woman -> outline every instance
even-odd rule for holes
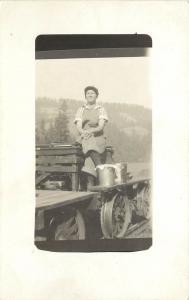
[[[99,93],[97,88],[93,86],[87,86],[84,91],[85,93],[86,103],[80,108],[78,110],[74,121],[80,136],[78,142],[80,142],[82,146],[83,152],[85,155],[85,164],[83,168],[83,171],[88,173],[96,177],[95,167],[103,163],[105,158],[106,139],[104,135],[104,129],[105,125],[108,120],[107,114],[104,108],[96,103]],[[88,177],[92,185],[92,178]]]

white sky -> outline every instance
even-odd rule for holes
[[[151,99],[149,83],[149,57],[114,57],[110,58],[92,58],[52,59],[36,60],[36,95],[37,97],[62,98],[69,98],[83,100],[84,98],[84,88],[88,85],[95,85],[99,90],[99,101],[110,102],[123,102],[131,104],[138,104],[147,107],[151,107]]]

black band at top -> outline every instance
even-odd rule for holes
[[[72,34],[54,35],[41,35],[37,36],[35,43],[35,50],[38,51],[61,50],[82,49],[107,48],[148,48],[152,47],[152,40],[150,36],[146,34]]]

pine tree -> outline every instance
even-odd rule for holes
[[[56,142],[56,131],[54,127],[53,121],[51,121],[46,135],[47,138],[46,139],[48,144],[51,143]]]
[[[56,142],[64,143],[68,143],[69,141],[69,135],[68,122],[69,122],[67,114],[67,104],[65,100],[63,100],[60,105],[58,115],[55,120],[54,126],[56,139]]]
[[[35,132],[35,142],[37,146],[40,142],[40,135],[38,127],[36,127]]]
[[[45,120],[43,119],[41,119],[39,129],[39,133],[38,140],[40,144],[45,144],[46,142],[46,133],[45,124]]]

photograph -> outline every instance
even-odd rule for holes
[[[1,113],[0,126],[1,155],[0,236],[0,299],[7,300],[181,300],[189,299],[189,264],[188,260],[189,246],[189,138],[189,70],[188,66],[189,54],[189,6],[187,1],[85,1],[63,1],[2,1],[0,8],[0,106]]]
[[[116,48],[116,42],[113,36],[114,47],[108,44],[112,41],[112,36],[104,37],[104,45],[95,49],[92,44],[94,36],[67,36],[66,44],[64,38],[62,42],[64,48],[56,50],[51,47],[46,50],[36,51],[36,125],[35,129],[36,151],[36,202],[35,225],[35,242],[48,242],[52,245],[59,241],[87,241],[87,245],[100,245],[106,240],[111,240],[109,250],[113,249],[111,245],[117,245],[118,251],[120,240],[126,248],[129,243],[138,240],[142,246],[142,240],[152,241],[152,216],[151,212],[152,202],[151,196],[152,186],[151,170],[152,166],[152,104],[150,82],[150,47],[141,46],[137,47],[128,46]],[[44,36],[36,38],[36,43],[43,44]],[[130,43],[130,39],[126,36],[118,37],[117,42],[124,38]],[[61,36],[56,38],[61,47]],[[145,44],[145,38],[140,40]],[[65,45],[73,48],[69,50]],[[79,49],[81,43],[83,48]]]

